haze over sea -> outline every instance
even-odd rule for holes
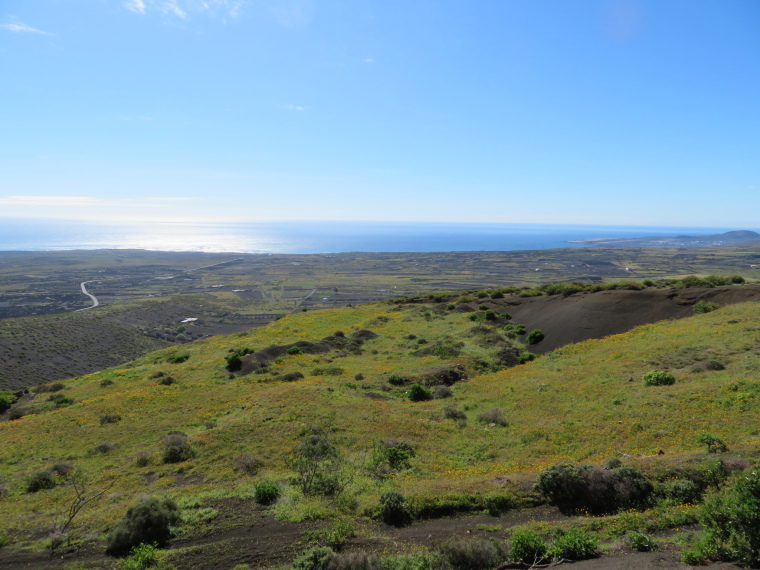
[[[81,249],[140,249],[166,251],[277,253],[402,252],[535,250],[578,246],[568,240],[598,238],[630,238],[648,236],[705,235],[743,228],[548,225],[538,224],[370,222],[313,222],[191,223],[186,222],[113,224],[65,220],[0,218],[0,251],[46,251]]]

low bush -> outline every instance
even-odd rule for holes
[[[459,537],[452,537],[439,546],[439,550],[442,556],[453,570],[491,570],[501,563],[506,559],[506,549],[499,543],[483,539],[475,538],[467,539]]]
[[[528,333],[526,337],[526,343],[532,345],[540,343],[545,337],[544,333],[539,329],[535,329]]]
[[[12,404],[12,400],[9,396],[0,394],[0,414],[4,413],[10,408]]]
[[[139,467],[144,467],[150,464],[151,460],[150,453],[146,451],[139,451],[135,456],[135,465]]]
[[[57,483],[51,471],[47,470],[43,470],[31,475],[26,484],[26,493],[35,493],[41,490],[51,489],[55,487]]]
[[[116,555],[124,554],[134,547],[144,543],[164,546],[171,536],[171,527],[176,525],[180,519],[180,513],[175,503],[169,499],[159,499],[154,497],[145,500],[129,508],[124,516],[111,530],[108,536],[107,554]]]
[[[524,364],[531,361],[535,360],[537,357],[537,355],[533,353],[529,352],[524,352],[526,353],[519,354],[517,357],[519,365],[520,364]]]
[[[450,387],[445,385],[435,385],[432,390],[433,397],[436,399],[443,399],[447,398],[452,397],[453,393]]]
[[[177,381],[171,376],[164,376],[159,380],[158,384],[161,385],[165,386],[169,386],[175,383]]]
[[[263,465],[262,461],[247,453],[243,453],[236,456],[233,463],[234,470],[249,475],[255,475],[259,472]]]
[[[334,552],[330,547],[314,547],[306,550],[292,562],[292,570],[329,570],[329,562]]]
[[[411,515],[409,507],[403,495],[394,491],[390,491],[382,493],[379,500],[379,517],[386,524],[399,527],[407,525],[411,523]]]
[[[180,354],[175,354],[171,355],[166,358],[166,362],[176,364],[182,363],[186,361],[190,358],[190,354],[186,353],[182,353]]]
[[[416,402],[420,401],[424,401],[432,399],[432,393],[430,390],[419,384],[412,384],[409,389],[408,396],[410,400]]]
[[[275,482],[263,481],[256,484],[254,488],[254,495],[256,502],[262,505],[269,505],[277,501],[281,494],[280,488]]]
[[[718,304],[712,302],[708,302],[701,300],[696,302],[693,306],[693,312],[696,314],[702,314],[711,312],[720,308]]]
[[[314,376],[338,376],[344,374],[345,370],[340,367],[335,366],[333,367],[318,367],[313,369],[311,373]]]
[[[462,411],[457,410],[456,408],[451,407],[447,407],[443,409],[444,416],[446,419],[461,420],[466,420],[467,418],[466,413]]]
[[[179,463],[193,458],[195,453],[189,442],[189,438],[182,432],[173,431],[162,438],[161,442],[164,447],[162,458],[164,463]]]
[[[648,552],[657,550],[657,545],[655,539],[650,535],[639,532],[631,532],[628,536],[626,541],[629,547],[640,552]]]
[[[303,352],[300,347],[296,346],[290,346],[285,352],[289,355],[298,355],[303,354]]]
[[[599,544],[598,538],[590,532],[576,528],[572,528],[566,532],[560,530],[555,536],[555,540],[549,552],[550,557],[558,559],[571,560],[584,560],[592,558],[596,555]]]
[[[557,463],[540,472],[536,482],[536,489],[564,511],[582,511],[598,514],[615,512],[621,509],[642,508],[648,506],[654,487],[640,472],[630,467],[625,466],[609,469],[592,466],[579,467],[571,463]]]
[[[106,414],[100,417],[100,424],[102,425],[114,423],[121,421],[121,416],[117,414]]]
[[[109,379],[105,379],[100,382],[100,387],[107,387],[114,384],[115,383],[111,380]]]
[[[760,563],[760,473],[754,470],[740,474],[732,481],[711,494],[705,501],[702,511],[702,519],[705,535],[705,543],[710,544],[721,558],[737,561],[744,565],[756,568]]]
[[[373,464],[377,465],[386,464],[394,471],[404,469],[408,469],[410,465],[409,461],[417,455],[411,441],[400,439],[390,438],[384,440],[376,445],[373,454]]]
[[[477,420],[481,422],[481,423],[492,424],[504,427],[508,425],[508,423],[506,419],[504,410],[500,408],[494,408],[482,413],[477,416]]]
[[[546,543],[543,538],[533,531],[517,531],[512,536],[511,541],[510,556],[513,561],[531,565],[539,564],[548,559],[548,549]]]
[[[108,453],[112,451],[116,448],[116,444],[112,442],[101,442],[92,448],[92,453],[99,454],[104,454]]]
[[[654,371],[643,374],[642,378],[643,382],[645,386],[662,386],[675,384],[676,380],[675,376],[671,373],[663,371]]]

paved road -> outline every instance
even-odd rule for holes
[[[97,281],[88,281],[86,282],[82,282],[80,285],[83,295],[84,294],[91,298],[93,304],[92,306],[77,310],[78,311],[85,310],[97,307],[99,303],[98,299],[93,295],[88,292],[85,286],[88,283],[95,282]]]

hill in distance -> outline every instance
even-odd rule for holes
[[[600,238],[573,240],[569,243],[578,243],[597,247],[616,248],[628,248],[655,247],[662,248],[744,246],[753,246],[760,245],[760,236],[757,232],[745,230],[739,230],[717,234],[694,236],[681,235],[677,236],[652,236],[637,238],[618,238],[614,239]]]
[[[629,552],[635,532],[650,535],[673,565],[690,537],[678,530],[699,524],[703,494],[755,462],[758,452],[760,341],[758,290],[753,284],[720,287],[585,291],[513,296],[514,290],[484,290],[461,294],[435,294],[359,306],[293,314],[262,328],[160,350],[119,367],[65,381],[24,396],[7,411],[0,426],[0,454],[2,542],[0,568],[119,568],[121,562],[104,554],[110,531],[129,509],[148,496],[173,499],[181,513],[162,559],[178,568],[274,568],[294,561],[304,549],[316,546],[345,550],[332,563],[369,553],[388,569],[399,553],[415,557],[421,569],[452,565],[452,537],[466,536],[475,551],[490,543],[513,547],[519,532],[532,532],[552,543],[560,530],[577,529],[600,540],[600,567],[615,568],[614,553]],[[645,496],[634,509],[615,504],[592,519],[532,489],[538,473],[560,462],[596,466],[587,473],[600,481],[641,472],[648,483],[639,482]],[[49,554],[50,536],[77,496],[70,473],[80,473],[88,491],[105,491],[78,513],[52,559]],[[412,524],[398,528],[384,523],[382,497],[398,496]],[[315,440],[331,451],[307,469],[299,462]],[[674,384],[647,387],[641,376],[654,370],[673,374]],[[728,446],[726,453],[708,453],[699,436],[707,433]],[[274,486],[279,496],[266,506],[256,496],[262,484]],[[553,334],[567,344],[530,361],[531,355],[551,345]],[[545,338],[530,346],[527,339],[540,322]],[[52,484],[34,488],[43,473]],[[614,316],[619,309],[621,328],[615,331]],[[582,315],[607,315],[595,321]]]

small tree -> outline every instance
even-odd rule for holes
[[[114,526],[109,534],[107,553],[114,555],[126,554],[132,548],[142,543],[155,543],[159,546],[164,546],[171,536],[171,527],[177,524],[180,518],[179,510],[174,502],[169,499],[160,499],[153,497],[129,508],[125,516]]]
[[[702,433],[697,438],[698,443],[706,445],[708,453],[727,452],[728,448],[724,440],[712,434]]]
[[[289,455],[286,459],[286,465],[297,473],[293,481],[300,489],[304,495],[335,495],[341,492],[346,482],[342,478],[343,460],[337,448],[330,437],[331,427],[330,423],[321,425],[311,425],[303,430],[301,438]]]

